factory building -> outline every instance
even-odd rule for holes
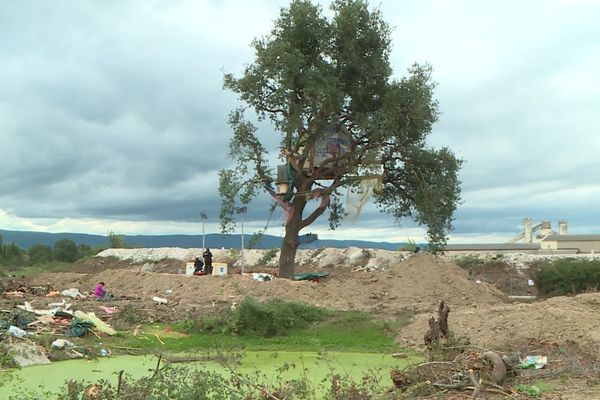
[[[445,251],[484,252],[490,252],[505,253],[514,252],[541,253],[561,253],[565,254],[590,253],[600,253],[600,234],[581,234],[569,235],[567,221],[561,219],[558,223],[558,232],[554,231],[550,220],[543,220],[539,223],[534,225],[532,218],[525,218],[523,221],[523,231],[512,238],[506,243],[472,244],[455,244],[447,245]]]

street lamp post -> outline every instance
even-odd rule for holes
[[[235,210],[236,213],[240,215],[241,223],[241,272],[243,275],[245,271],[244,258],[244,220],[243,216],[247,211],[247,207],[245,206],[243,207],[237,207]]]
[[[200,213],[200,217],[202,225],[202,244],[203,252],[205,249],[205,221],[207,220],[207,216],[206,213],[202,212]]]

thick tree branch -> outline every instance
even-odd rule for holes
[[[300,225],[300,229],[301,229],[311,224],[319,217],[325,212],[330,203],[330,194],[323,194],[321,197],[321,202],[319,206],[305,219],[301,221]]]

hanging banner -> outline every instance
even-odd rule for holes
[[[330,128],[322,133],[317,139],[315,143],[314,167],[319,167],[326,160],[346,154],[351,150],[351,142],[349,137],[344,133],[338,131],[334,128]]]

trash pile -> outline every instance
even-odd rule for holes
[[[12,301],[13,305],[10,309],[0,309],[0,343],[12,357],[15,364],[20,367],[32,365],[51,363],[48,354],[54,349],[66,351],[63,358],[80,358],[87,355],[87,350],[76,346],[69,338],[93,335],[100,339],[102,335],[114,335],[116,331],[92,312],[87,312],[75,309],[78,301],[85,300],[88,296],[77,289],[71,288],[58,292],[47,286],[27,286],[20,283],[16,284],[4,282],[3,287],[2,298]],[[35,306],[40,302],[37,298],[29,301],[19,299],[28,295],[47,298],[51,301],[56,297],[62,297],[61,301],[50,302],[43,306]],[[119,311],[116,307],[100,305],[99,310],[107,315],[113,314]],[[48,335],[58,336],[50,345],[50,348],[46,348]],[[5,302],[2,307],[7,307]]]
[[[16,279],[4,279],[0,281],[0,293],[2,293],[2,296],[6,298],[21,298],[27,295],[42,296],[47,294],[50,290],[49,286],[47,285],[28,286],[24,281]]]

